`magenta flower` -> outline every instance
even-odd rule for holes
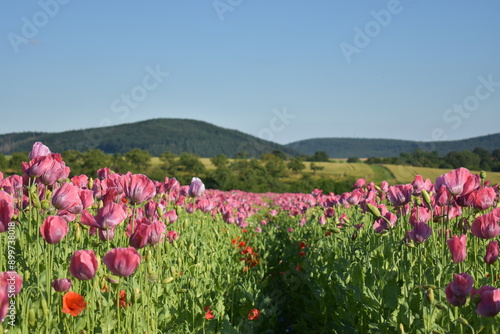
[[[498,259],[499,255],[499,251],[498,242],[496,241],[490,241],[487,247],[486,256],[485,254],[484,261],[488,264],[493,264]]]
[[[167,241],[168,239],[169,243],[172,243],[175,239],[176,241],[179,237],[179,233],[175,231],[169,231],[167,234]]]
[[[476,313],[484,317],[492,317],[497,315],[500,311],[500,289],[489,286],[483,286],[472,294],[478,294],[480,297],[480,302],[477,304]]]
[[[462,262],[465,260],[466,256],[466,236],[467,235],[463,234],[459,237],[457,235],[453,235],[453,238],[447,240],[447,242],[450,252],[451,253],[453,262],[458,263]]]
[[[80,222],[85,225],[101,229],[108,229],[114,227],[122,222],[127,218],[127,214],[121,206],[113,202],[106,202],[103,207],[99,209],[97,215],[94,217],[86,210],[83,211]]]
[[[23,285],[23,280],[21,276],[15,271],[6,271],[0,273],[0,290],[4,289],[7,293],[9,298],[20,293],[21,290]]]
[[[500,219],[497,218],[496,215],[490,212],[484,215],[477,217],[474,221],[471,227],[471,233],[475,236],[479,238],[486,239],[491,239],[495,237],[500,234],[500,227],[498,223]]]
[[[391,212],[386,212],[383,216],[375,220],[373,227],[376,233],[381,233],[390,229],[394,227],[397,220],[397,216]]]
[[[103,262],[110,271],[114,274],[119,276],[128,277],[136,270],[139,265],[141,261],[141,257],[135,248],[131,247],[125,248],[121,248],[119,247],[108,251],[102,259]]]
[[[50,164],[46,171],[40,176],[40,180],[42,184],[48,185],[52,185],[57,181],[61,179],[66,179],[69,175],[69,171],[70,173],[69,167],[67,167],[62,159],[61,154],[53,153],[45,157],[51,159]]]
[[[41,142],[35,142],[32,147],[32,149],[30,153],[29,154],[29,159],[32,160],[39,156],[46,156],[50,154],[51,154],[51,152],[49,148]]]
[[[449,303],[454,306],[461,306],[465,304],[468,296],[472,292],[474,281],[473,277],[466,273],[454,274],[454,280],[448,284],[445,289],[446,298]]]
[[[133,174],[127,173],[120,178],[120,183],[123,189],[124,195],[129,199],[132,204],[142,203],[143,202],[152,199],[156,194],[156,188],[153,182],[146,175],[140,174]]]
[[[0,190],[0,233],[5,232],[7,231],[13,215],[14,213],[14,199],[11,195],[4,191]]]
[[[177,221],[178,217],[176,211],[174,210],[170,210],[163,215],[163,219],[164,219],[170,224],[171,224]]]
[[[413,191],[413,186],[410,184],[404,184],[406,185],[399,184],[401,185],[390,186],[388,190],[387,195],[388,199],[396,206],[401,206],[407,204],[411,199],[411,198]]]
[[[0,289],[0,323],[2,323],[7,315],[8,313],[9,301],[8,294],[6,290],[7,289]]]
[[[480,180],[479,175],[475,175],[471,174],[469,170],[462,167],[442,175],[436,179],[435,186],[437,190],[444,186],[452,196],[456,197],[468,194],[477,188],[480,184]]]
[[[81,199],[79,195],[79,188],[70,183],[64,183],[63,185],[55,190],[52,196],[52,203],[57,209],[62,210],[67,210],[72,213],[78,214],[82,212],[83,207]]]
[[[410,218],[409,220],[410,224],[414,225],[416,223],[421,222],[426,223],[430,220],[431,216],[431,214],[428,208],[424,207],[414,207],[411,212]]]
[[[427,223],[423,222],[417,222],[413,224],[413,229],[407,233],[408,237],[413,241],[417,243],[421,243],[425,241],[429,238],[432,233],[432,229]]]
[[[72,284],[72,280],[67,278],[62,278],[64,279],[57,279],[53,281],[51,285],[52,285],[53,289],[58,292],[64,292],[70,289]]]
[[[79,250],[75,251],[70,261],[70,273],[76,278],[80,280],[87,280],[92,279],[95,275],[98,268],[98,263],[95,254],[92,250]]]
[[[190,185],[188,191],[188,196],[193,197],[197,197],[202,195],[205,190],[205,186],[201,180],[197,177],[193,177]]]
[[[64,237],[68,233],[69,229],[67,222],[62,217],[58,216],[48,216],[40,227],[40,232],[43,238],[47,243],[51,244],[55,244],[60,242]]]
[[[492,187],[486,187],[478,190],[474,193],[474,200],[473,204],[475,208],[482,210],[486,210],[494,205],[497,194],[494,188]]]

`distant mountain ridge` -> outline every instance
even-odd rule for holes
[[[94,148],[99,149],[108,154],[125,153],[135,148],[149,151],[155,157],[167,151],[177,154],[185,152],[195,154],[201,157],[211,157],[221,153],[231,157],[245,151],[249,157],[259,157],[266,152],[281,151],[294,157],[302,154],[311,155],[318,151],[325,151],[330,158],[343,158],[356,157],[361,158],[398,156],[403,152],[410,153],[418,148],[425,151],[436,151],[442,156],[453,151],[471,151],[477,147],[490,151],[500,148],[500,133],[456,141],[424,142],[388,139],[344,138],[313,138],[282,145],[255,137],[236,130],[222,128],[206,122],[196,120],[159,118],[138,122],[105,127],[51,133],[43,132],[30,132],[12,133],[0,135],[0,154],[10,154],[16,152],[29,152],[34,142],[40,141],[50,147],[52,151],[61,153],[67,150],[83,151]]]
[[[150,152],[153,156],[157,156],[167,151],[177,154],[185,152],[195,154],[201,157],[211,157],[221,153],[231,157],[244,150],[251,157],[259,157],[263,154],[277,150],[296,156],[300,153],[288,147],[243,133],[239,131],[222,128],[203,121],[184,119],[168,119],[162,118],[132,123],[105,127],[66,131],[57,133],[31,132],[13,133],[0,135],[0,153],[5,154],[16,152],[29,152],[34,142],[39,141],[50,147],[53,152],[62,152],[68,150],[84,151],[95,148],[109,154],[119,153],[123,154],[135,148],[139,148]]]
[[[399,156],[401,152],[409,153],[413,152],[416,148],[426,151],[436,151],[441,156],[453,151],[471,151],[478,147],[490,151],[500,148],[500,133],[467,139],[451,141],[424,142],[403,140],[387,139],[342,138],[318,138],[303,140],[287,144],[288,147],[308,155],[312,155],[317,151],[324,151],[328,154],[330,158],[343,158],[356,157],[360,158],[379,157],[388,157]]]

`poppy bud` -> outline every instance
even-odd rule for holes
[[[486,177],[486,172],[485,171],[481,171],[480,173],[480,177],[483,181]]]
[[[41,208],[44,210],[48,210],[50,207],[50,201],[49,201],[45,199],[41,201]]]
[[[36,323],[36,317],[35,310],[31,308],[30,309],[28,314],[29,324],[30,326],[34,326]]]
[[[93,178],[89,178],[88,185],[88,189],[93,189],[94,182]]]
[[[133,296],[132,297],[133,303],[137,303],[140,297],[140,290],[139,288],[135,288],[133,292]]]
[[[49,311],[46,299],[44,298],[42,298],[41,303],[43,313],[46,317],[49,313]]]
[[[421,193],[422,193],[422,196],[424,201],[427,205],[431,205],[431,201],[429,193],[424,189],[423,189]]]
[[[30,272],[29,270],[25,270],[23,277],[23,279],[26,283],[29,279],[30,277]]]
[[[430,288],[427,291],[426,295],[428,300],[431,303],[429,304],[433,304],[433,303],[435,299],[434,294],[434,290]]]
[[[367,206],[369,210],[376,218],[380,218],[381,216],[381,214],[378,208],[375,206],[369,203],[367,203]]]
[[[38,209],[42,208],[41,207],[41,205],[39,197],[36,195],[35,194],[32,198],[33,204],[33,206],[37,208]]]
[[[174,277],[170,276],[172,277],[169,277],[163,280],[162,283],[165,284],[172,282],[174,279]]]
[[[104,277],[107,281],[113,284],[119,284],[120,280],[120,278],[118,276],[110,274],[105,274]]]
[[[77,224],[75,228],[76,228],[75,233],[74,239],[77,243],[80,240],[81,236],[81,228],[79,224]]]

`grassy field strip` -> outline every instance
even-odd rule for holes
[[[407,183],[412,182],[416,175],[421,175],[425,178],[429,178],[434,182],[437,177],[449,171],[450,170],[444,169],[431,168],[421,167],[405,166],[395,165],[382,165],[386,168],[393,174],[395,178],[397,183]],[[492,184],[500,183],[500,172],[487,172],[487,180],[491,180]],[[470,171],[474,173],[479,173],[479,171]]]

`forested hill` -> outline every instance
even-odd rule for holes
[[[288,147],[304,153],[310,155],[317,151],[323,151],[327,153],[330,158],[340,158],[357,157],[361,158],[376,157],[391,157],[398,156],[403,152],[410,153],[418,148],[425,151],[436,151],[441,156],[454,151],[471,151],[478,147],[490,151],[500,148],[500,133],[496,134],[455,141],[424,142],[388,139],[339,138],[318,138],[299,141],[288,144]]]
[[[123,154],[133,149],[138,148],[149,151],[152,155],[157,156],[167,151],[177,154],[185,152],[195,154],[201,157],[211,157],[218,154],[223,154],[232,157],[238,153],[245,152],[251,157],[259,157],[263,154],[277,150],[293,155],[300,154],[292,149],[272,142],[266,141],[238,131],[222,128],[202,121],[183,119],[154,119],[146,121],[106,127],[67,131],[56,133],[27,132],[0,135],[0,153],[5,154],[16,152],[29,152],[34,142],[40,141],[50,147],[53,152],[62,152],[68,150],[84,151],[95,148],[110,154],[119,153]]]

